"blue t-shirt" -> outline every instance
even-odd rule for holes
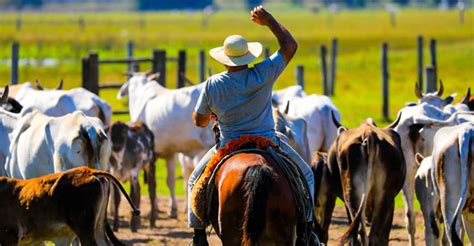
[[[221,134],[221,140],[222,144],[239,137],[245,135],[265,136],[271,138],[275,135],[274,122],[272,115],[272,106],[271,102],[273,85],[286,66],[284,59],[279,52],[275,52],[272,56],[257,64],[250,68],[235,72],[224,72],[212,76],[207,80],[198,100],[195,111],[202,115],[213,113],[217,116]]]

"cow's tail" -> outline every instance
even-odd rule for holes
[[[112,111],[111,107],[108,103],[97,97],[98,98],[93,98],[94,103],[97,105],[99,112],[98,118],[102,121],[105,126],[110,126],[111,122],[111,117]]]
[[[105,225],[104,223],[105,228],[105,231],[107,236],[112,244],[112,245],[117,246],[125,246],[125,244],[120,241],[115,235],[107,219],[105,219]]]
[[[324,131],[324,142],[322,143],[320,151],[327,152],[328,152],[331,146],[331,145],[335,140],[338,134],[338,128],[333,122],[332,117],[334,116],[339,122],[341,121],[339,112],[334,108],[329,105],[324,105],[322,109],[323,113],[323,118],[326,122],[325,121],[323,125]]]
[[[140,211],[133,203],[131,199],[123,187],[117,179],[112,175],[106,172],[96,170],[94,173],[95,176],[103,176],[105,177],[115,185],[122,193],[125,197],[127,201],[128,201],[132,208],[132,213],[135,217],[136,216],[140,215]]]
[[[274,182],[274,175],[270,167],[263,165],[256,166],[252,166],[247,169],[244,179],[243,190],[244,188],[245,204],[243,224],[243,245],[250,246],[257,245],[260,238],[264,231],[266,224],[266,212],[268,197]]]
[[[365,231],[365,211],[367,200],[368,192],[370,184],[370,180],[372,175],[373,165],[374,162],[372,153],[369,153],[369,149],[375,148],[375,146],[370,147],[369,145],[374,143],[373,136],[373,134],[369,134],[371,135],[366,136],[362,143],[362,151],[367,162],[368,163],[366,171],[366,175],[364,185],[364,191],[361,196],[359,207],[347,231],[341,236],[339,240],[341,244],[346,244],[349,240],[357,238],[358,229],[360,223],[362,226],[363,234],[364,238],[362,238],[364,245],[368,244],[368,240],[367,235]]]
[[[450,226],[450,236],[452,240],[453,245],[462,245],[462,240],[458,236],[456,229],[456,224],[457,218],[462,211],[465,205],[466,201],[468,181],[468,162],[469,154],[471,147],[471,143],[472,139],[471,136],[473,133],[473,129],[468,129],[458,134],[458,141],[460,161],[461,175],[461,194],[456,208],[453,217],[452,221],[449,226]]]

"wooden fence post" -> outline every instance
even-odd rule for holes
[[[429,92],[433,92],[437,90],[436,75],[436,69],[432,66],[428,66],[425,70],[425,76],[426,78],[424,84],[425,82],[425,93]]]
[[[206,80],[206,76],[205,72],[206,62],[205,52],[204,50],[200,50],[199,53],[199,62],[198,64],[199,78],[198,77],[199,82],[202,82]]]
[[[126,48],[126,52],[127,58],[133,58],[134,56],[134,48],[135,46],[133,41],[129,40],[127,43]],[[131,73],[134,72],[138,72],[139,70],[139,63],[137,62],[131,62],[127,64],[127,72]]]
[[[19,31],[21,30],[22,24],[21,16],[17,16],[16,21],[16,30]]]
[[[418,80],[417,82],[420,89],[421,90],[423,90],[423,67],[424,69],[423,60],[423,36],[419,35],[417,39],[417,42],[418,64],[417,68]]]
[[[185,79],[184,77],[186,73],[186,51],[184,50],[180,50],[178,54],[178,60],[177,79],[177,88],[181,88],[185,86]]]
[[[330,78],[329,95],[333,96],[334,95],[336,76],[336,62],[338,50],[338,40],[335,38],[333,38],[331,42],[332,43],[331,52],[331,61],[330,74]]]
[[[166,51],[164,50],[155,50],[157,49],[153,50],[153,54],[152,71],[155,73],[160,73],[160,77],[158,79],[158,83],[164,87],[166,87]]]
[[[83,17],[81,17],[83,16],[79,17],[78,21],[78,25],[80,30],[83,31],[85,30],[85,22]]]
[[[383,116],[385,120],[389,120],[389,81],[388,60],[388,47],[387,43],[384,42],[382,45],[382,67],[381,65],[382,73],[382,93],[383,97],[382,102],[382,110]]]
[[[302,65],[297,65],[295,72],[296,77],[297,85],[300,85],[303,89],[304,91],[304,66]]]
[[[99,60],[98,53],[93,52],[89,54],[88,63],[88,74],[88,80],[90,88],[89,90],[97,95],[99,95]]]
[[[437,73],[437,64],[436,45],[436,41],[435,39],[431,39],[430,41],[430,45],[431,63],[432,68],[433,66],[434,72],[434,81],[436,82],[438,80]]]
[[[83,58],[82,59],[82,87],[87,90],[91,91],[90,87],[89,76],[89,58],[87,57]]]
[[[325,95],[329,95],[328,81],[327,78],[327,67],[326,58],[327,50],[325,45],[321,45],[320,50],[321,68],[322,80],[323,90],[323,94]]]
[[[17,42],[13,42],[12,46],[11,55],[11,81],[10,81],[12,85],[18,84],[18,78],[19,70],[18,72],[19,66],[19,45]]]

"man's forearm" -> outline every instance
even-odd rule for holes
[[[272,18],[268,25],[269,28],[276,37],[279,43],[280,48],[280,52],[283,56],[285,59],[286,63],[290,63],[289,62],[295,53],[298,45],[296,41],[287,29],[280,24],[276,19],[272,17]]]

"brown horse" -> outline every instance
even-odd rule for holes
[[[216,189],[211,207],[210,220],[215,230],[222,241],[223,245],[294,245],[296,238],[297,212],[290,185],[287,179],[271,158],[257,153],[238,153],[226,160],[216,174],[214,182]]]

